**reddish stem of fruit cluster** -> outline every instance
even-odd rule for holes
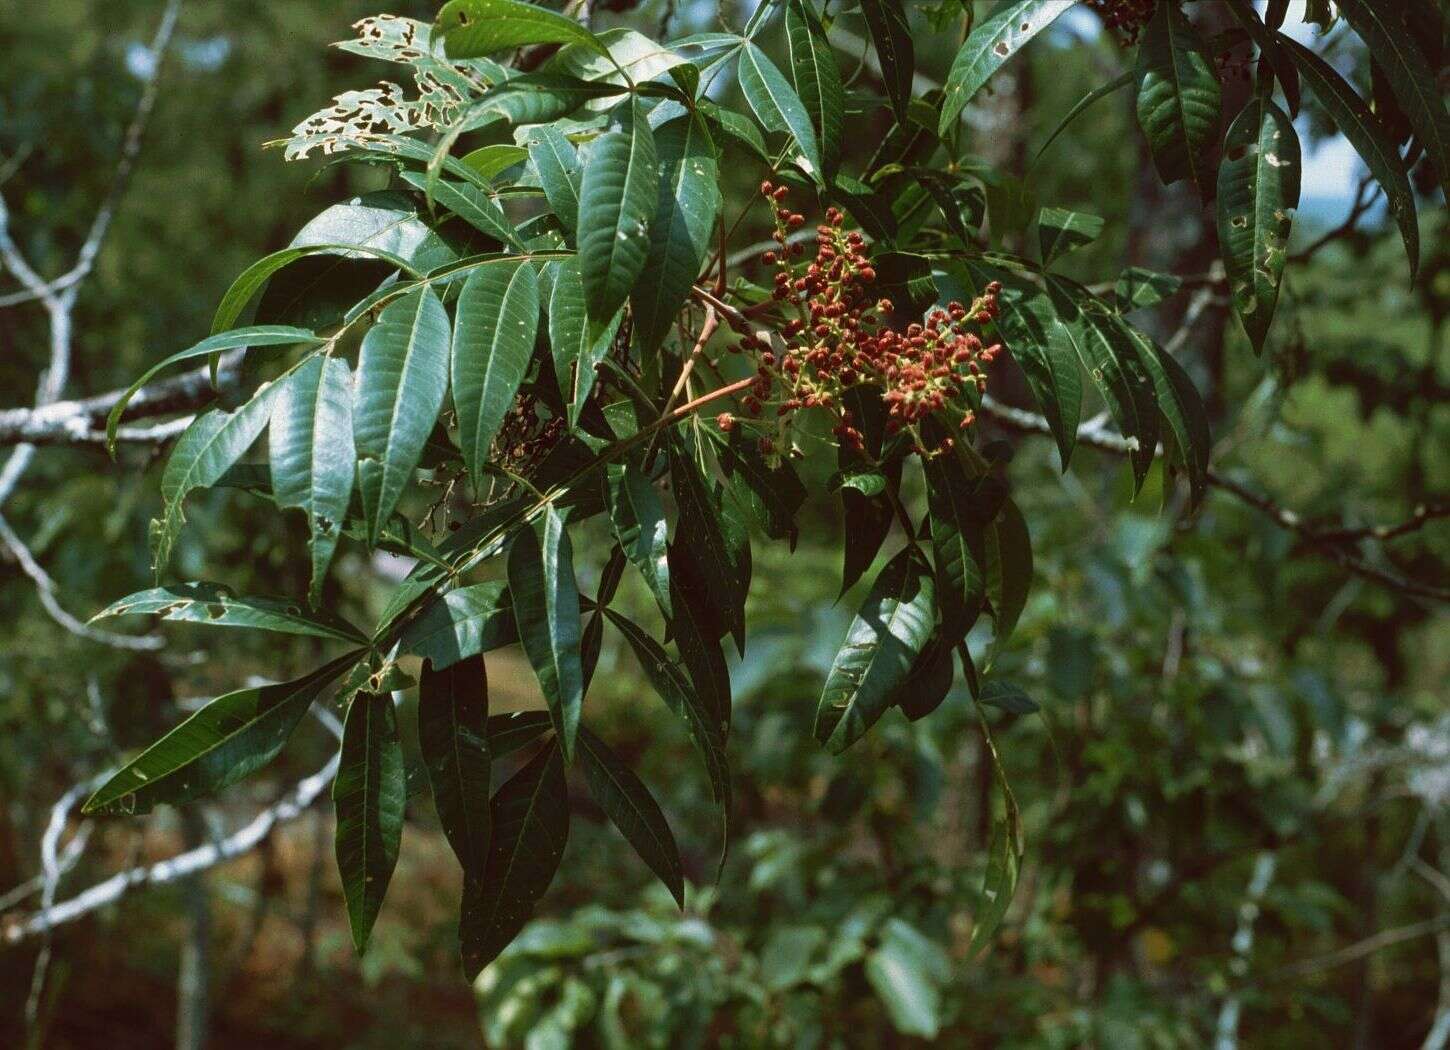
[[[847,388],[863,384],[876,388],[887,407],[887,431],[894,432],[962,400],[969,389],[979,395],[987,383],[983,369],[1001,350],[1000,344],[985,345],[975,328],[996,318],[1000,285],[994,281],[969,308],[956,301],[899,331],[889,324],[894,303],[873,293],[877,275],[861,233],[842,230],[843,216],[835,207],[828,210],[826,223],[817,227],[815,258],[802,266],[803,244],[788,244],[789,233],[804,226],[805,217],[787,207],[788,188],[765,182],[760,189],[774,210],[777,248],[764,253],[763,262],[775,266],[773,300],[796,311],[779,332],[785,348],[778,352],[756,335],[744,335],[737,349],[756,356],[757,376],[743,407],[755,417],[771,402],[783,423],[800,408],[826,408],[837,417],[836,436],[851,447],[862,448],[863,436],[840,397]],[[963,428],[975,420],[969,406],[963,406]],[[728,430],[735,421],[724,415],[717,421]]]

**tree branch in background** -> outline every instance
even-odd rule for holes
[[[1209,486],[1231,495],[1259,511],[1280,527],[1297,534],[1306,545],[1320,550],[1346,570],[1407,595],[1450,603],[1450,589],[1418,583],[1370,563],[1354,551],[1360,540],[1387,540],[1414,532],[1433,520],[1450,517],[1450,502],[1435,502],[1418,507],[1410,517],[1398,523],[1358,527],[1338,526],[1322,529],[1311,524],[1296,512],[1216,471],[1210,470],[1206,479]],[[986,394],[980,410],[1006,428],[1022,432],[1051,436],[1051,428],[1044,416],[1004,404]],[[1136,447],[1135,442],[1094,422],[1084,425],[1078,432],[1078,443],[1119,455],[1126,454]]]
[[[172,883],[240,856],[257,847],[280,825],[295,819],[305,812],[329,786],[337,770],[340,755],[335,752],[328,762],[315,773],[301,780],[279,800],[232,834],[154,864],[135,867],[121,872],[62,902],[47,904],[34,913],[17,920],[0,919],[0,944],[15,945],[53,930],[117,901],[134,889]],[[342,728],[335,716],[324,708],[314,708],[314,715],[340,740]],[[69,791],[66,797],[85,793],[82,785]]]
[[[9,210],[0,194],[0,268],[9,270],[25,291],[8,297],[0,306],[36,300],[47,312],[50,331],[50,363],[37,384],[35,403],[37,410],[58,402],[68,381],[72,364],[73,308],[85,278],[90,274],[129,182],[158,93],[159,73],[179,15],[180,0],[169,0],[150,45],[150,67],[145,71],[140,98],[124,137],[120,156],[106,196],[98,209],[72,269],[53,282],[43,280],[15,243],[9,231]],[[88,628],[59,604],[53,581],[3,515],[0,515],[0,538],[36,586],[43,609],[63,629],[91,641],[127,649],[155,649],[165,643],[158,637],[136,638]],[[0,472],[0,505],[4,504],[32,462],[37,444],[21,439]]]

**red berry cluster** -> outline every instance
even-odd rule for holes
[[[837,417],[836,437],[858,449],[864,440],[849,412],[840,405],[843,390],[862,383],[876,387],[888,407],[887,430],[892,433],[954,403],[971,386],[979,393],[987,384],[983,369],[1000,351],[1000,344],[985,346],[973,328],[996,318],[1000,285],[994,281],[969,308],[956,301],[899,331],[889,325],[893,303],[872,293],[877,276],[861,233],[842,230],[843,216],[836,207],[827,210],[827,222],[817,227],[815,258],[803,266],[795,260],[804,254],[801,245],[788,243],[789,233],[804,226],[804,217],[786,207],[787,188],[766,182],[760,187],[775,213],[775,239],[781,248],[765,252],[762,262],[775,266],[774,300],[798,312],[779,330],[784,349],[778,353],[756,336],[745,336],[739,347],[758,356],[758,379],[744,405],[756,416],[773,390],[779,390],[776,413],[783,421],[799,408],[826,408]],[[969,409],[960,420],[964,428],[974,421]]]
[[[1136,43],[1143,27],[1153,16],[1156,0],[1085,0],[1087,6],[1096,12],[1110,31],[1114,32],[1126,47]]]

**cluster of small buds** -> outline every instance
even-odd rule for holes
[[[1087,6],[1096,12],[1102,19],[1106,27],[1116,35],[1125,46],[1130,46],[1136,42],[1143,28],[1151,18],[1154,12],[1156,0],[1085,0]]]
[[[743,404],[750,414],[758,417],[774,391],[776,416],[783,421],[800,408],[825,408],[836,416],[835,436],[846,445],[861,448],[864,438],[840,400],[844,390],[862,383],[876,387],[888,408],[887,429],[893,433],[959,401],[970,387],[979,393],[986,387],[985,367],[1001,352],[1000,344],[985,345],[975,329],[996,318],[1000,285],[994,281],[969,307],[955,301],[899,332],[888,323],[894,304],[872,291],[877,275],[861,233],[843,230],[843,214],[836,208],[827,209],[826,222],[816,228],[814,260],[802,265],[792,260],[804,255],[801,244],[788,242],[789,233],[804,226],[804,217],[787,207],[788,189],[765,182],[760,189],[775,211],[775,239],[780,247],[766,252],[761,261],[775,267],[773,299],[797,313],[779,329],[784,349],[778,353],[756,336],[745,335],[738,348],[756,356],[757,378]],[[725,430],[736,421],[723,415],[718,422]],[[970,427],[974,418],[968,409],[960,425]]]

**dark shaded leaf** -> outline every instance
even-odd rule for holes
[[[1158,176],[1167,185],[1187,177],[1206,195],[1212,186],[1207,156],[1217,142],[1221,120],[1221,89],[1215,60],[1177,3],[1161,3],[1145,29],[1138,53],[1137,78],[1137,120],[1148,142]]]
[[[519,638],[510,597],[503,581],[492,581],[458,589],[436,597],[403,630],[400,637],[400,646],[403,652],[414,654],[431,662],[435,670],[442,670],[462,659],[516,642]]]
[[[665,614],[670,615],[670,577],[667,557],[668,527],[659,495],[643,470],[631,461],[621,464],[610,464],[606,469],[606,494],[612,527],[625,556],[640,572]]]
[[[1420,249],[1417,212],[1413,194],[1403,162],[1393,142],[1363,101],[1335,70],[1320,57],[1281,32],[1278,36],[1279,43],[1295,61],[1305,82],[1319,103],[1363,160],[1386,194],[1390,209],[1399,227],[1409,260],[1412,279],[1418,271]]]
[[[907,119],[908,105],[912,95],[912,86],[915,67],[913,38],[901,0],[862,0],[861,9],[881,66],[883,83],[898,121],[904,123]]]
[[[667,887],[680,907],[684,909],[684,890],[683,871],[676,843],[664,815],[644,784],[624,762],[597,736],[586,728],[581,727],[579,737],[581,763],[592,796],[642,859]]]
[[[365,948],[384,899],[399,853],[407,795],[404,755],[398,733],[396,709],[390,694],[358,693],[349,705],[343,732],[340,762],[333,790],[336,813],[336,857],[355,947],[360,954]]]
[[[441,826],[468,879],[483,876],[490,842],[490,752],[487,675],[483,657],[477,654],[440,671],[425,662],[419,679],[418,740]]]
[[[465,974],[471,982],[524,927],[557,871],[568,839],[569,812],[565,771],[557,741],[552,741],[502,786],[491,800],[492,833],[487,863],[481,877],[465,883],[460,923],[461,950]]]
[[[1105,222],[1102,218],[1094,215],[1057,208],[1043,208],[1039,214],[1039,242],[1042,264],[1046,266],[1065,254],[1077,248],[1093,242],[1102,232]]]

